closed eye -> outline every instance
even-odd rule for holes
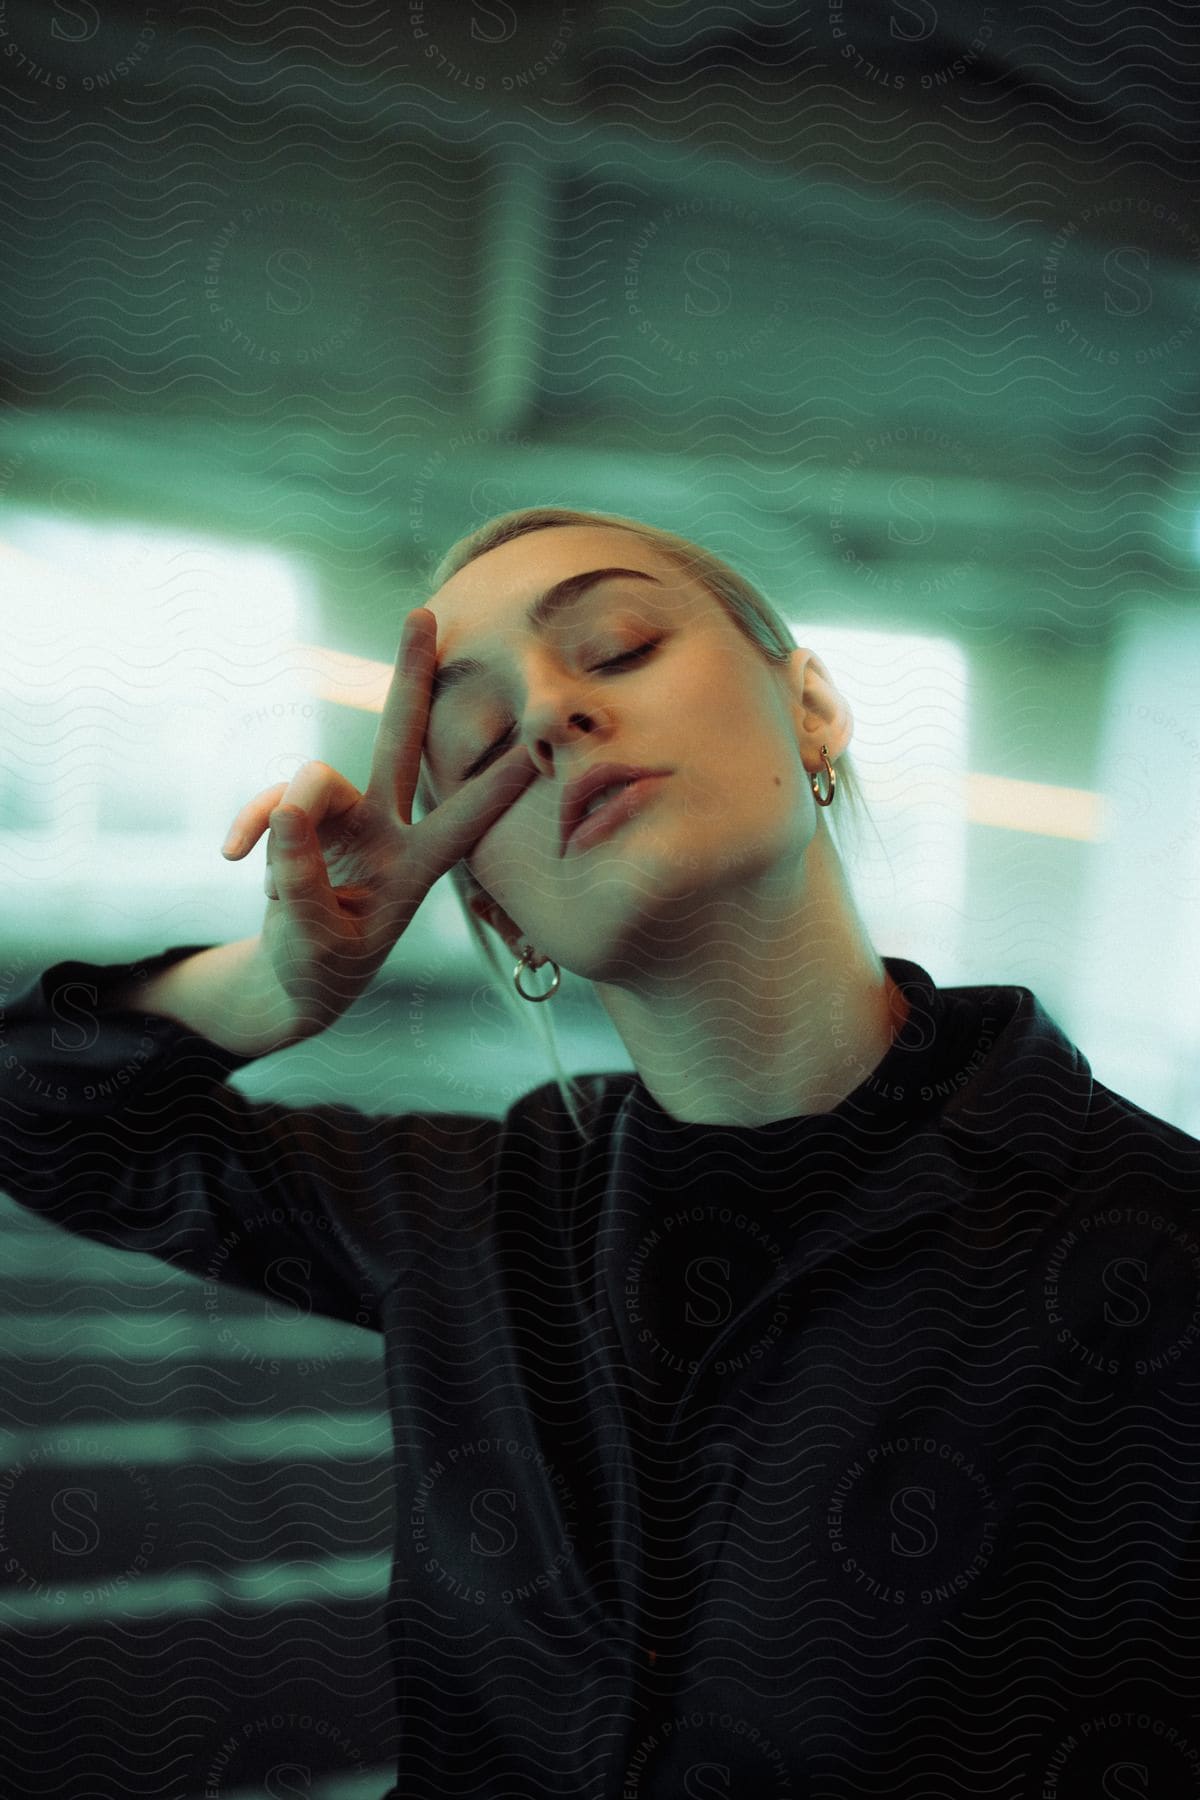
[[[506,747],[507,741],[515,727],[515,721],[510,721],[499,738],[480,755],[461,775],[459,779],[466,780],[479,772]],[[599,665],[591,672],[597,672],[616,669],[643,659],[662,642],[657,638]]]

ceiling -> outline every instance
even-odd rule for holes
[[[1101,643],[1134,590],[1188,594],[1193,577],[1200,284],[1195,9],[903,4],[540,6],[350,3],[265,14],[258,4],[95,7],[10,0],[5,9],[6,271],[0,282],[0,503],[56,493],[75,505],[216,521],[334,563],[357,558],[386,576],[418,570],[477,517],[534,499],[638,510],[825,593],[921,621],[955,608],[960,631],[986,630],[1002,593],[1006,626],[1059,643]]]

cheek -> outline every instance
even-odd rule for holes
[[[542,828],[532,814],[528,817],[521,816],[518,806],[505,811],[476,841],[464,862],[477,882],[495,897],[536,902],[539,890],[545,893],[547,880],[554,880],[553,867],[557,859],[557,836],[551,850],[542,837]]]

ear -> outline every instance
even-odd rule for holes
[[[498,934],[514,957],[519,957],[525,939],[519,928],[493,898],[483,893],[472,894],[468,903],[470,911]],[[530,966],[536,969],[545,958],[532,960]]]
[[[787,671],[792,714],[805,766],[813,773],[822,770],[821,745],[826,745],[832,762],[847,749],[853,736],[854,722],[851,709],[819,657],[808,648],[798,647],[792,652]]]

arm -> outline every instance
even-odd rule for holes
[[[379,1296],[410,1258],[413,1225],[439,1211],[443,1181],[461,1143],[468,1192],[489,1163],[478,1137],[496,1131],[490,1123],[417,1113],[376,1119],[345,1105],[302,1109],[250,1101],[226,1081],[251,1055],[226,1048],[167,1016],[115,1004],[116,998],[149,993],[175,965],[199,964],[212,946],[186,946],[129,965],[55,964],[0,1005],[0,1188],[18,1204],[77,1236],[161,1259],[210,1283],[291,1296],[302,1286],[310,1311],[368,1327],[376,1325]]]
[[[224,850],[235,861],[268,833],[267,912],[259,938],[172,949],[139,965],[56,964],[14,996],[0,973],[0,1185],[14,1200],[80,1236],[159,1257],[202,1276],[222,1267],[233,1284],[268,1288],[278,1256],[291,1252],[312,1273],[314,1310],[358,1322],[364,1266],[377,1290],[412,1260],[402,1252],[437,1221],[447,1202],[477,1210],[492,1197],[488,1182],[499,1126],[489,1119],[414,1113],[378,1120],[347,1106],[298,1109],[250,1102],[225,1079],[252,1058],[313,1035],[348,1010],[390,954],[435,881],[461,861],[538,772],[522,744],[414,824],[411,819],[436,663],[436,619],[420,607],[407,620],[364,792],[323,762],[312,762],[241,809]]]
[[[108,990],[108,1005],[170,1018],[224,1049],[246,1060],[264,1056],[314,1035],[322,1027],[298,1025],[291,1000],[279,986],[258,936],[189,953],[156,973],[115,983]]]

